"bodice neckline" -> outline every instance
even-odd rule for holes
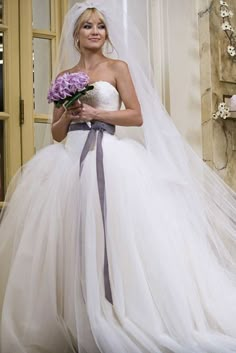
[[[121,103],[121,98],[119,93],[115,86],[113,86],[110,82],[102,80],[98,80],[90,83],[89,84],[94,87],[94,89],[87,92],[81,99],[82,102],[88,104],[94,108],[98,108],[102,110],[115,111],[120,109]]]
[[[119,93],[116,87],[108,81],[102,80],[98,80],[96,81],[88,84],[93,85],[95,85],[99,83],[105,83],[112,87],[117,94],[119,95]]]

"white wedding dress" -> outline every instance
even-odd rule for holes
[[[18,175],[16,189],[3,216],[0,228],[0,253],[1,353],[67,353],[71,352],[90,353],[236,353],[236,273],[225,268],[221,262],[214,247],[206,235],[207,231],[204,209],[204,201],[199,199],[197,193],[189,192],[188,185],[165,179],[160,171],[160,179],[156,178],[158,167],[142,144],[130,139],[122,139],[104,132],[103,144],[107,213],[107,250],[113,305],[105,298],[103,276],[104,246],[104,236],[96,173],[96,148],[90,150],[84,162],[81,178],[79,158],[89,131],[69,131],[66,144],[55,144],[42,149],[23,169],[22,175]],[[120,97],[115,87],[104,81],[98,81],[84,99],[88,103],[101,109],[116,110],[120,108]]]

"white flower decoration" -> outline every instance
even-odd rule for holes
[[[230,115],[230,110],[228,106],[226,106],[226,103],[222,102],[218,105],[218,110],[212,115],[213,119],[217,119],[220,118],[225,119],[229,117],[230,117],[231,113]]]
[[[215,119],[215,120],[219,118],[219,113],[217,112],[212,115],[213,119]]]
[[[233,46],[229,46],[228,45],[227,50],[230,55],[230,56],[234,57],[236,54],[236,48]]]
[[[224,111],[226,104],[226,103],[221,102],[218,106],[218,110],[220,111]]]
[[[228,4],[224,1],[220,0],[220,5],[228,7]]]
[[[222,19],[222,22],[221,27],[227,37],[228,43],[227,52],[233,61],[236,61],[236,39],[235,30],[232,25],[230,20],[233,16],[234,15],[233,11],[230,10],[228,5],[226,1],[220,0],[220,15]]]
[[[225,119],[229,117],[230,117],[230,113],[229,112],[225,112],[224,116],[221,117],[224,119]]]
[[[223,26],[221,26],[223,30],[227,30],[231,31],[232,29],[232,27],[228,21],[226,21],[221,25]]]
[[[221,10],[221,14],[220,12],[221,17],[223,17],[224,18],[229,16],[229,11],[225,9],[226,10]]]

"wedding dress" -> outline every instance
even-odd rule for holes
[[[113,304],[106,299],[104,291],[104,231],[101,214],[96,169],[96,146],[90,149],[84,161],[81,174],[80,157],[89,131],[73,130],[68,133],[66,144],[54,144],[43,149],[30,161],[26,164],[15,182],[17,185],[3,216],[0,228],[0,280],[1,316],[1,353],[63,353],[67,352],[94,353],[236,353],[236,283],[235,272],[224,265],[214,243],[207,236],[208,231],[204,203],[187,183],[180,183],[174,179],[166,179],[161,172],[157,180],[158,171],[152,156],[141,143],[130,139],[121,139],[104,131],[102,142],[106,201],[107,252]],[[86,103],[102,109],[117,110],[121,104],[119,94],[115,87],[105,81],[94,82],[94,89],[83,98]]]

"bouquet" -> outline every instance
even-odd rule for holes
[[[69,107],[77,100],[83,95],[85,95],[87,91],[91,90],[95,87],[89,84],[89,77],[86,73],[82,72],[78,72],[76,73],[66,73],[60,76],[52,83],[47,95],[48,103],[54,103],[57,108],[64,106],[66,110]]]

